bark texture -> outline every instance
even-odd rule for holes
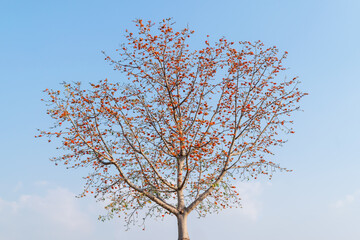
[[[188,233],[187,226],[187,214],[180,214],[177,216],[178,226],[178,240],[190,240]]]

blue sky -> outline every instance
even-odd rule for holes
[[[88,172],[68,170],[61,166],[56,167],[48,159],[57,154],[54,144],[49,144],[44,140],[35,140],[36,129],[49,127],[51,122],[45,112],[45,105],[39,100],[45,96],[42,91],[46,88],[59,88],[62,81],[94,82],[106,78],[121,81],[121,75],[113,70],[104,60],[101,49],[111,54],[121,44],[124,29],[133,29],[132,19],[141,18],[156,21],[173,16],[178,28],[188,25],[196,31],[194,45],[200,46],[208,33],[213,40],[223,36],[234,41],[251,40],[260,40],[269,46],[276,45],[279,49],[290,52],[287,62],[289,76],[298,75],[302,83],[301,88],[311,94],[301,103],[305,111],[294,114],[296,134],[289,137],[289,142],[282,148],[277,149],[274,160],[295,171],[291,173],[277,173],[272,180],[262,179],[256,182],[239,183],[238,188],[243,197],[243,208],[212,215],[204,219],[189,218],[189,230],[191,239],[244,239],[259,240],[264,238],[277,240],[298,239],[345,239],[352,240],[359,239],[360,204],[359,145],[360,93],[359,69],[360,61],[360,2],[356,0],[277,1],[273,0],[224,1],[106,1],[42,1],[0,0],[0,151],[0,239],[9,240],[35,239],[39,240],[58,239],[78,240],[113,239],[177,239],[175,219],[167,218],[163,221],[149,221],[145,231],[135,227],[126,232],[120,220],[102,223],[97,220],[97,216],[104,212],[101,205],[93,199],[78,199],[73,196],[81,192],[83,184],[82,177]]]

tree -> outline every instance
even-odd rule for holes
[[[187,217],[193,211],[204,217],[207,213],[238,206],[240,199],[235,187],[236,181],[257,177],[262,174],[271,176],[274,170],[286,170],[268,159],[273,146],[282,145],[284,133],[294,133],[291,127],[291,113],[299,109],[298,102],[306,94],[299,91],[297,77],[290,80],[279,76],[285,69],[282,64],[288,53],[280,54],[276,47],[265,48],[263,42],[230,42],[223,37],[213,44],[205,40],[206,47],[193,51],[186,42],[194,32],[186,28],[178,32],[173,29],[171,19],[161,21],[157,28],[152,22],[135,21],[138,30],[137,35],[126,31],[126,41],[118,50],[118,60],[105,56],[115,69],[120,71],[127,79],[120,82],[112,82],[105,79],[84,90],[80,83],[63,83],[64,91],[45,90],[49,96],[48,103],[48,114],[56,121],[50,131],[42,131],[39,136],[56,137],[61,139],[60,149],[65,150],[65,154],[54,158],[73,168],[89,167],[93,170],[87,177],[83,196],[92,193],[99,199],[111,201],[107,207],[108,214],[101,219],[123,214],[128,225],[142,216],[144,220],[148,217],[164,217],[165,213],[175,216],[178,222],[178,240],[188,240]]]

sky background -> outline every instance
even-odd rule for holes
[[[284,167],[295,170],[291,173],[276,173],[271,181],[265,178],[256,181],[237,183],[243,199],[243,209],[229,210],[200,219],[190,215],[189,232],[192,240],[238,239],[257,240],[319,239],[336,240],[340,239],[357,240],[360,236],[360,161],[359,121],[360,117],[359,71],[360,61],[360,0],[339,0],[285,1],[266,0],[148,1],[143,0],[131,1],[82,1],[74,0],[50,1],[0,0],[0,194],[0,240],[36,239],[41,240],[78,240],[117,239],[132,240],[155,239],[162,240],[177,239],[176,218],[167,217],[164,221],[147,221],[146,232],[135,226],[126,232],[121,219],[103,223],[97,220],[99,214],[105,213],[101,205],[92,198],[82,199],[74,198],[82,191],[86,170],[67,170],[62,166],[56,166],[47,159],[58,154],[55,145],[43,139],[34,139],[38,128],[45,129],[51,125],[51,120],[46,114],[46,108],[40,99],[46,97],[42,91],[47,88],[60,88],[59,82],[68,81],[95,82],[105,78],[121,81],[123,77],[104,61],[103,50],[111,55],[122,41],[125,29],[134,29],[131,21],[138,18],[157,22],[164,18],[173,17],[176,22],[175,28],[181,29],[188,24],[195,31],[193,47],[201,47],[208,33],[213,41],[223,36],[234,41],[261,40],[268,46],[276,45],[281,51],[289,51],[287,76],[300,76],[302,90],[310,94],[301,103],[304,112],[299,112],[294,115],[296,134],[289,136],[289,141],[284,147],[276,149],[275,160]]]

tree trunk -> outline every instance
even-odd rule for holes
[[[177,216],[178,226],[178,240],[190,240],[188,233],[187,226],[187,214],[180,214]]]

